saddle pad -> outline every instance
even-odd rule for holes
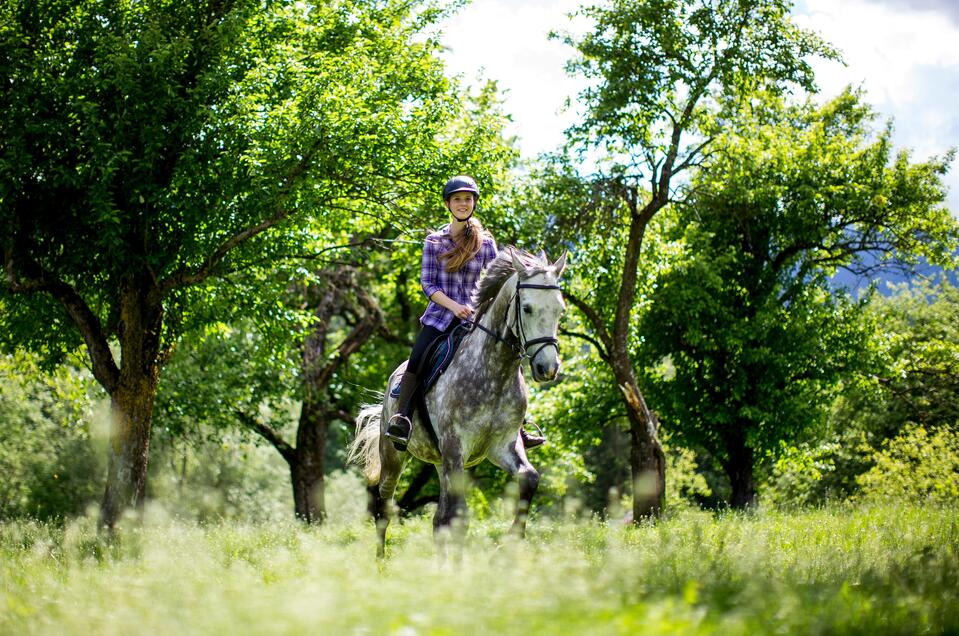
[[[449,333],[436,338],[427,351],[418,374],[420,380],[419,391],[424,395],[429,391],[449,365],[453,358],[462,340],[469,331],[468,324],[459,324]],[[399,396],[399,378],[390,391],[390,396],[394,398]]]

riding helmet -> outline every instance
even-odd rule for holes
[[[453,194],[457,192],[472,192],[478,200],[480,192],[475,180],[471,176],[459,175],[448,180],[443,189],[443,195],[444,201],[448,201]]]

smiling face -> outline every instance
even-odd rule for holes
[[[456,192],[451,195],[449,199],[445,202],[446,206],[454,218],[459,221],[464,221],[470,217],[474,210],[476,201],[473,192]]]

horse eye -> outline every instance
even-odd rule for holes
[[[527,314],[531,314],[532,312],[531,306],[527,305],[524,305],[523,308],[524,313]]]

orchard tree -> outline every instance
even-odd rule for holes
[[[731,506],[741,508],[755,502],[754,468],[765,456],[794,441],[826,416],[843,378],[850,378],[863,367],[871,335],[861,318],[866,300],[856,302],[829,282],[839,267],[861,275],[891,266],[908,269],[922,258],[939,265],[950,265],[959,242],[956,221],[944,205],[945,191],[941,180],[950,158],[913,162],[906,151],[893,154],[889,126],[875,133],[871,126],[876,116],[856,92],[847,91],[820,107],[810,103],[792,106],[775,97],[756,95],[742,110],[728,132],[716,141],[709,171],[701,171],[694,183],[694,194],[681,209],[678,230],[687,255],[660,276],[641,324],[644,380],[664,420],[685,443],[706,449],[722,466],[732,486]]]
[[[554,217],[576,249],[590,252],[588,258],[579,257],[584,271],[580,286],[570,285],[565,295],[586,320],[589,330],[585,335],[596,345],[620,389],[630,422],[632,475],[635,484],[633,510],[635,520],[658,514],[663,505],[665,486],[665,460],[655,424],[637,377],[634,349],[641,335],[636,330],[638,280],[647,229],[661,211],[686,196],[684,177],[699,166],[717,130],[716,116],[747,92],[761,86],[777,92],[791,86],[814,89],[810,58],[836,55],[817,36],[796,26],[789,18],[790,2],[783,0],[613,0],[607,5],[587,7],[579,13],[595,22],[591,31],[582,37],[566,36],[579,55],[568,64],[568,70],[582,75],[591,83],[579,96],[586,112],[581,123],[568,130],[570,145],[581,152],[609,157],[602,174],[581,179],[568,169],[556,184],[571,188],[571,193],[544,192],[547,199],[571,204]],[[588,272],[601,273],[607,284],[591,286]],[[596,244],[611,242],[612,246],[593,249]]]
[[[351,265],[317,269],[311,280],[290,285],[284,300],[299,317],[301,309],[305,317],[294,333],[284,333],[273,325],[258,326],[247,319],[214,326],[203,334],[195,334],[182,343],[170,361],[158,393],[156,423],[171,437],[191,439],[222,435],[225,429],[239,429],[267,441],[282,457],[289,467],[295,517],[306,523],[319,523],[326,517],[323,488],[328,434],[332,421],[352,422],[358,407],[356,396],[342,390],[342,375],[353,354],[377,333],[386,333],[383,314],[376,300],[367,290],[371,273]],[[291,422],[296,422],[291,436],[286,432]]]
[[[153,408],[161,370],[183,332],[232,317],[236,309],[216,302],[223,277],[242,271],[255,281],[257,272],[308,243],[321,241],[326,221],[362,215],[371,208],[388,215],[403,198],[438,180],[436,165],[450,159],[454,144],[437,142],[458,110],[428,28],[442,13],[430,3],[387,0],[293,2],[133,0],[5,0],[0,7],[0,71],[5,83],[0,102],[0,227],[5,277],[0,290],[0,334],[7,346],[33,349],[54,360],[83,343],[95,378],[110,396],[113,415],[107,484],[101,506],[101,524],[112,528],[123,509],[143,502]],[[246,293],[248,307],[264,321],[283,311],[272,298],[258,304],[255,286]]]
[[[336,450],[326,443],[352,424],[359,407],[384,388],[390,371],[408,355],[426,299],[418,282],[422,243],[431,226],[446,219],[439,188],[449,174],[464,172],[476,175],[484,189],[483,210],[502,207],[497,193],[508,180],[503,178],[517,153],[503,133],[505,122],[495,82],[488,82],[462,99],[462,112],[445,127],[440,136],[455,141],[457,152],[432,168],[445,171],[423,189],[423,201],[391,202],[389,215],[377,209],[358,209],[356,217],[325,218],[322,241],[312,237],[268,271],[238,272],[228,277],[229,285],[220,286],[215,302],[196,310],[210,311],[207,327],[185,343],[171,361],[158,397],[158,421],[169,435],[189,438],[233,428],[259,436],[279,452],[290,468],[295,515],[307,524],[325,519],[324,476],[328,459],[336,459]],[[225,306],[245,308],[239,314],[252,315],[248,295],[252,288],[281,309],[267,321],[217,321],[216,310]],[[436,471],[422,471],[427,478]],[[198,375],[206,379],[198,386]]]

